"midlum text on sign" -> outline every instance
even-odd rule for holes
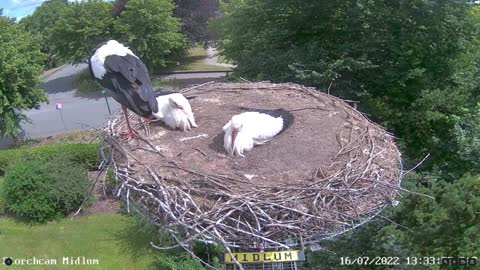
[[[288,262],[301,261],[305,260],[304,251],[292,250],[290,251],[282,251],[260,252],[232,253],[234,258],[240,263],[244,264],[251,263],[261,263],[284,262]],[[229,264],[235,263],[230,254],[226,253],[223,258],[225,258],[224,263]]]

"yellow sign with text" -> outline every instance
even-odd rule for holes
[[[257,263],[263,263],[284,262],[288,262],[301,261],[305,260],[303,251],[293,250],[289,251],[281,251],[261,252],[263,253],[257,252],[233,253],[233,257],[240,263],[244,264]],[[231,254],[225,253],[225,264],[232,264],[235,262],[230,255]]]

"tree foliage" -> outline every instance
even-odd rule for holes
[[[112,15],[115,17],[119,16],[126,8],[127,7],[125,7],[129,0],[116,0],[114,4],[114,6],[112,10]]]
[[[275,0],[232,0],[222,6],[224,17],[217,21],[215,26],[222,38],[221,46],[226,56],[239,65],[236,70],[239,75],[254,79],[278,81],[292,81],[325,89],[331,85],[331,93],[347,98],[360,99],[362,110],[394,132],[399,138],[408,161],[413,164],[428,153],[432,154],[425,166],[432,168],[436,165],[452,164],[456,162],[459,148],[455,145],[449,146],[450,142],[455,141],[457,121],[466,117],[471,108],[478,102],[479,68],[480,50],[474,39],[478,36],[478,16],[472,15],[472,7],[459,0],[432,1],[412,0],[387,1],[381,0],[313,1]],[[463,171],[476,168],[465,168],[461,163]]]
[[[32,33],[40,35],[42,39],[43,52],[47,53],[48,55],[53,56],[55,53],[50,43],[52,39],[51,35],[52,35],[54,26],[67,10],[67,0],[48,0],[43,3],[37,8],[35,10],[32,15],[22,18],[19,23],[21,25],[28,31]],[[54,58],[50,57],[48,65],[54,66]]]
[[[52,29],[55,25],[57,21],[63,14],[66,11],[68,2],[67,0],[47,0],[40,5],[31,15],[25,17],[20,20],[19,24],[23,25],[27,31],[47,37],[51,35]]]
[[[110,2],[105,2],[101,0],[91,0],[87,1],[70,3],[65,11],[60,17],[52,29],[48,42],[61,59],[67,62],[77,63],[86,61],[88,57],[92,54],[92,50],[99,44],[112,38],[115,36],[113,29],[114,19],[111,14],[111,10],[114,5]]]
[[[27,120],[22,110],[26,110],[34,108],[38,108],[41,102],[47,101],[46,97],[42,90],[36,89],[35,86],[38,82],[37,78],[41,73],[45,58],[45,54],[41,52],[41,40],[38,36],[26,32],[11,19],[4,17],[0,17],[0,119],[0,135],[6,135],[15,136],[19,130],[21,121]]]
[[[191,41],[198,43],[203,43],[214,40],[214,37],[208,26],[209,20],[217,15],[219,11],[219,0],[173,0],[174,5],[175,3],[174,15],[181,19],[181,32],[185,34]],[[126,9],[126,5],[130,0],[116,0],[114,10],[113,8],[112,13],[115,17],[120,15]]]
[[[185,37],[180,32],[180,23],[178,19],[173,16],[174,6],[170,0],[130,0],[126,5],[126,9],[120,14],[115,23],[115,29],[120,41],[122,41],[131,46],[142,60],[151,68],[161,67],[165,65],[168,58],[185,52],[187,44]]]
[[[222,4],[223,18],[218,19],[213,26],[221,37],[220,46],[226,57],[237,63],[236,74],[253,80],[292,81],[324,89],[330,88],[330,92],[345,98],[360,100],[360,109],[385,126],[396,135],[405,155],[406,166],[410,167],[429,152],[431,157],[416,170],[425,175],[403,183],[406,188],[414,191],[433,195],[435,200],[414,195],[402,196],[400,206],[386,210],[371,223],[333,241],[321,243],[324,252],[310,255],[308,269],[365,269],[365,265],[340,265],[340,257],[359,257],[398,256],[402,260],[400,266],[369,265],[368,269],[425,269],[425,265],[406,265],[405,257],[475,256],[479,251],[479,225],[480,181],[478,177],[464,177],[480,173],[480,109],[479,105],[480,65],[480,8],[468,4],[460,0],[356,0],[334,1],[254,0],[232,0]],[[441,269],[438,265],[428,268]]]
[[[340,265],[340,256],[354,258],[366,256],[373,258],[380,256],[400,257],[400,264],[390,268],[395,269],[423,269],[427,267],[418,263],[425,257],[471,257],[480,252],[480,229],[478,225],[480,221],[478,210],[480,206],[480,177],[466,177],[452,183],[441,181],[434,181],[417,177],[418,179],[411,179],[408,184],[412,190],[434,196],[436,200],[416,195],[410,195],[405,197],[397,208],[390,209],[381,216],[388,215],[389,219],[378,218],[373,222],[352,233],[341,237],[334,242],[329,242],[322,245],[328,252],[319,253],[310,255],[310,269],[365,269],[365,265]],[[418,258],[417,265],[407,265],[406,257]],[[387,269],[384,265],[370,265],[368,269]],[[430,265],[428,269],[441,269],[439,265]]]
[[[215,17],[219,10],[219,0],[173,0],[176,5],[174,14],[182,20],[182,32],[188,36],[191,41],[196,42],[205,42],[212,41],[214,37],[208,26],[210,19]]]
[[[47,42],[52,49],[52,53],[56,53],[63,61],[75,63],[85,62],[99,44],[110,39],[116,39],[128,46],[145,62],[150,69],[164,66],[168,59],[184,52],[187,45],[186,38],[180,32],[180,21],[173,16],[174,6],[170,0],[137,0],[110,2],[103,0],[91,0],[80,2],[68,3],[65,10],[51,29]]]

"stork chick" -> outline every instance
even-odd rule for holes
[[[191,106],[188,100],[183,95],[179,93],[175,93],[171,94],[160,95],[156,98],[159,108],[158,113],[153,113],[154,117],[161,120],[169,127],[173,129],[179,129],[184,131],[189,130],[193,127],[198,127],[195,121]]]
[[[244,157],[244,152],[249,151],[256,145],[264,144],[269,141],[289,127],[293,122],[293,116],[288,111],[281,109],[276,110],[259,110],[250,112],[246,112],[233,116],[229,122],[223,127],[224,134],[224,148],[230,156],[238,155]]]

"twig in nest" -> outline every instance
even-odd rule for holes
[[[332,87],[333,83],[333,81],[331,81],[327,89],[327,94],[330,95],[330,88]]]
[[[104,170],[99,170],[101,171],[98,171],[96,178],[87,196],[86,195],[82,203],[78,209],[71,218],[72,221],[80,212],[88,199],[90,198],[93,191],[100,177],[100,176]],[[106,170],[108,170],[109,166],[108,167],[107,165]]]
[[[211,81],[209,82],[205,82],[207,83],[200,84],[187,88],[183,89],[179,92],[184,93],[203,87],[204,87],[208,85],[216,83],[215,81]]]
[[[203,156],[207,157],[207,156],[203,151],[198,148],[196,148],[194,149],[203,155]]]
[[[423,163],[430,155],[430,153],[428,153],[421,161],[412,168],[407,171],[403,173],[402,172],[402,177],[403,177],[409,173],[413,171]]]
[[[193,139],[202,138],[208,138],[208,134],[199,134],[199,135],[191,137],[187,137],[181,138],[178,140],[181,141],[181,142]]]

